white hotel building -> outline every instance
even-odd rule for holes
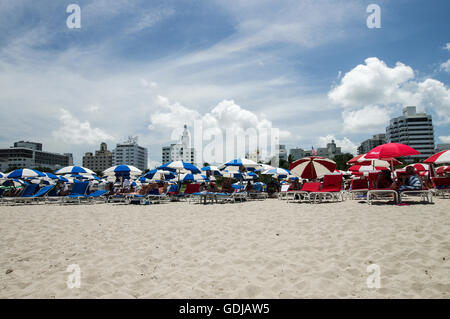
[[[410,156],[412,161],[416,161],[426,159],[435,153],[434,131],[432,121],[432,116],[425,113],[416,113],[416,106],[408,106],[403,109],[403,115],[399,117],[390,120],[390,124],[386,129],[386,138],[387,142],[406,144],[420,152],[422,154],[418,155]]]
[[[173,161],[182,161],[196,165],[195,164],[195,152],[194,148],[191,148],[190,143],[190,135],[186,125],[184,125],[184,130],[179,143],[172,144],[169,146],[162,147],[162,164],[164,164]]]

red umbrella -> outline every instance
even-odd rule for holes
[[[381,160],[377,159],[367,159],[366,156],[368,154],[363,154],[355,157],[348,161],[347,164],[350,165],[354,164],[367,166],[371,165],[380,166],[389,166],[391,162],[391,160],[394,166],[400,165],[403,163],[393,158],[385,159]]]
[[[450,163],[450,150],[444,150],[433,155],[424,161],[424,163],[439,164]]]
[[[376,147],[367,153],[365,157],[367,159],[390,159],[404,156],[417,155],[421,153],[407,145],[398,143],[386,143],[388,144],[383,144]]]
[[[366,165],[354,165],[349,168],[349,171],[354,172],[365,172],[378,171],[390,169],[388,167],[380,166],[375,166],[374,168]]]
[[[436,170],[436,173],[440,175],[447,173],[445,172],[450,172],[450,166],[440,166],[442,167],[438,167]]]
[[[428,171],[429,169],[429,165],[420,163],[414,163],[416,164],[411,164],[406,167],[410,166],[413,167],[414,167],[415,171],[418,172]]]
[[[315,156],[310,156],[298,160],[290,164],[290,168],[291,173],[301,178],[308,179],[314,179],[322,177],[326,174],[333,172],[336,168],[336,163],[329,159],[323,157]]]

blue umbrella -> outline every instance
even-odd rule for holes
[[[251,160],[244,158],[238,158],[227,162],[218,167],[220,168],[218,169],[223,169],[229,166],[231,166],[244,167],[246,170],[253,171],[260,168],[260,165],[257,163]]]
[[[175,173],[171,171],[167,171],[155,169],[153,169],[144,174],[142,177],[149,179],[153,179],[155,176],[160,178],[162,174],[164,177],[166,179],[171,179],[175,178]]]
[[[289,170],[281,168],[272,168],[274,169],[270,169],[263,172],[262,174],[268,175],[272,175],[272,176],[280,178],[285,178],[289,176],[287,175],[291,175],[291,172]]]
[[[202,167],[201,170],[207,172],[211,172],[212,175],[216,175],[220,176],[222,175],[218,167],[216,166],[205,166],[207,167]]]
[[[191,172],[191,173],[198,174],[200,173],[200,170],[194,165],[193,164],[181,161],[173,161],[157,167],[157,169],[166,170],[174,172],[185,170],[187,170]]]
[[[127,177],[131,175],[141,175],[142,171],[139,169],[131,165],[118,165],[113,167],[109,168],[103,172],[105,174],[103,175],[114,176],[127,176]]]
[[[41,177],[45,177],[45,175],[41,172],[36,170],[30,169],[25,169],[27,168],[23,169],[18,169],[11,172],[7,175],[7,178],[13,179],[16,178],[26,178]]]
[[[205,175],[196,174],[192,174],[188,173],[189,174],[184,174],[180,175],[180,181],[183,182],[187,182],[204,181],[209,181],[208,177]]]
[[[88,174],[95,174],[93,171],[87,168],[79,166],[68,166],[63,168],[62,168],[55,172],[55,174],[79,174],[83,173]]]

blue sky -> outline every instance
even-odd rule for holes
[[[0,146],[5,147],[20,139],[42,141],[46,150],[73,153],[78,164],[83,153],[97,149],[100,142],[105,141],[112,147],[130,135],[139,135],[140,144],[149,148],[150,161],[161,161],[161,146],[172,142],[175,129],[199,119],[222,128],[232,125],[244,129],[252,125],[270,126],[282,129],[281,141],[290,148],[296,146],[307,148],[322,146],[333,138],[347,151],[353,151],[360,142],[374,134],[383,132],[389,118],[400,115],[402,105],[415,105],[432,113],[435,124],[436,143],[450,142],[450,50],[449,23],[450,1],[267,1],[263,0],[235,1],[105,1],[15,1],[2,1],[0,5],[0,108],[2,117],[16,120],[3,122]],[[71,2],[81,6],[81,29],[68,29],[66,8]],[[373,2],[381,7],[381,29],[368,29],[366,8]]]

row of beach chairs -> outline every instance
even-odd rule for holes
[[[380,189],[375,188],[375,184],[377,173],[371,173],[367,179],[356,179],[352,180],[349,189],[343,189],[343,177],[340,175],[332,174],[324,176],[323,182],[308,182],[304,184],[300,190],[289,190],[289,185],[283,185],[278,197],[280,199],[286,199],[288,202],[293,201],[304,201],[312,203],[316,203],[324,201],[341,201],[345,199],[365,199],[368,204],[372,204],[376,200],[392,200],[395,204],[405,199],[413,197],[419,197],[421,202],[433,203],[433,196],[441,195],[445,198],[446,195],[450,195],[450,178],[433,178],[433,189],[410,190],[399,192],[393,189],[388,188]]]

